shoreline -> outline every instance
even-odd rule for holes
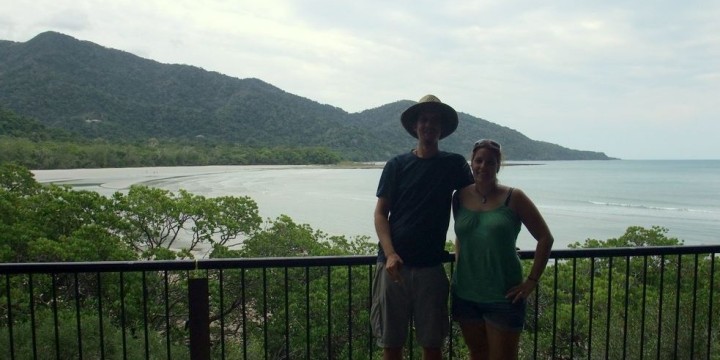
[[[342,162],[337,164],[321,165],[306,165],[309,166],[318,166],[324,168],[347,169],[383,169],[385,162]],[[515,162],[507,162],[502,164],[502,167],[509,166],[530,166],[547,165],[544,163]]]

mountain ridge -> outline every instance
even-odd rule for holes
[[[118,141],[146,141],[151,138],[162,141],[185,140],[226,143],[248,146],[302,146],[325,147],[338,153],[346,159],[357,161],[383,161],[414,146],[416,140],[407,135],[399,120],[401,112],[415,102],[410,100],[402,100],[354,113],[287,92],[258,78],[237,78],[191,65],[166,64],[55,32],[44,32],[25,42],[0,41],[0,104],[20,114],[37,119],[42,124],[86,137]],[[502,142],[507,160],[563,160],[610,159],[604,153],[569,149],[556,144],[531,139],[517,131],[459,111],[460,122],[457,132],[440,143],[444,150],[466,154],[478,138],[490,137]]]

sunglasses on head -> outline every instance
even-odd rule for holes
[[[501,145],[497,142],[493,140],[487,139],[483,139],[476,141],[474,144],[473,151],[481,147],[488,147],[497,150],[501,150]]]

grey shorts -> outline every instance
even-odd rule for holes
[[[525,301],[514,304],[510,303],[481,303],[470,301],[460,298],[453,294],[452,297],[452,316],[454,320],[460,323],[486,322],[505,330],[520,332],[524,329],[526,305]]]
[[[448,310],[449,282],[444,267],[440,265],[429,267],[415,267],[403,266],[400,273],[403,280],[397,283],[393,282],[386,270],[384,263],[378,263],[375,272],[373,281],[371,319],[373,332],[379,346],[391,348],[405,346],[408,334],[409,326],[414,322],[417,343],[422,347],[431,348],[438,348],[442,347],[448,334],[449,324]]]

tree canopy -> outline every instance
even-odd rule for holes
[[[9,335],[7,317],[0,318],[0,339],[10,339],[18,353],[31,357],[30,339],[36,334],[42,348],[53,348],[54,335],[71,344],[81,327],[85,357],[93,357],[102,350],[111,358],[121,357],[121,341],[129,343],[131,356],[146,344],[150,352],[162,358],[169,347],[175,358],[187,358],[188,284],[193,277],[206,278],[209,284],[210,314],[214,357],[224,350],[226,358],[258,358],[270,353],[272,358],[301,358],[306,352],[325,358],[350,358],[366,358],[366,348],[347,344],[370,344],[369,322],[370,266],[236,269],[190,272],[101,273],[18,275],[6,276],[6,291],[0,293],[0,313],[13,312],[13,336]],[[376,244],[366,237],[331,236],[284,216],[261,220],[256,203],[249,197],[202,197],[181,190],[177,193],[138,185],[106,198],[94,192],[74,190],[66,186],[40,185],[25,167],[8,163],[0,165],[0,262],[140,260],[191,259],[201,255],[214,259],[375,254]],[[717,351],[720,328],[709,319],[720,319],[720,301],[716,289],[720,272],[714,256],[665,255],[661,256],[578,258],[550,262],[537,291],[538,297],[529,299],[526,332],[521,341],[521,357],[551,358],[605,358],[676,357],[691,350],[704,359],[707,350]],[[591,239],[569,246],[576,249],[683,245],[680,239],[668,237],[665,227],[632,227],[619,237],[605,240]],[[452,334],[454,358],[468,355],[457,332]],[[61,358],[78,358],[78,347],[59,345]],[[125,332],[147,332],[144,344],[135,336],[125,336]],[[104,334],[105,350],[98,349],[98,334]],[[8,341],[0,341],[0,353],[8,353]],[[226,339],[223,346],[217,345],[220,338]]]

